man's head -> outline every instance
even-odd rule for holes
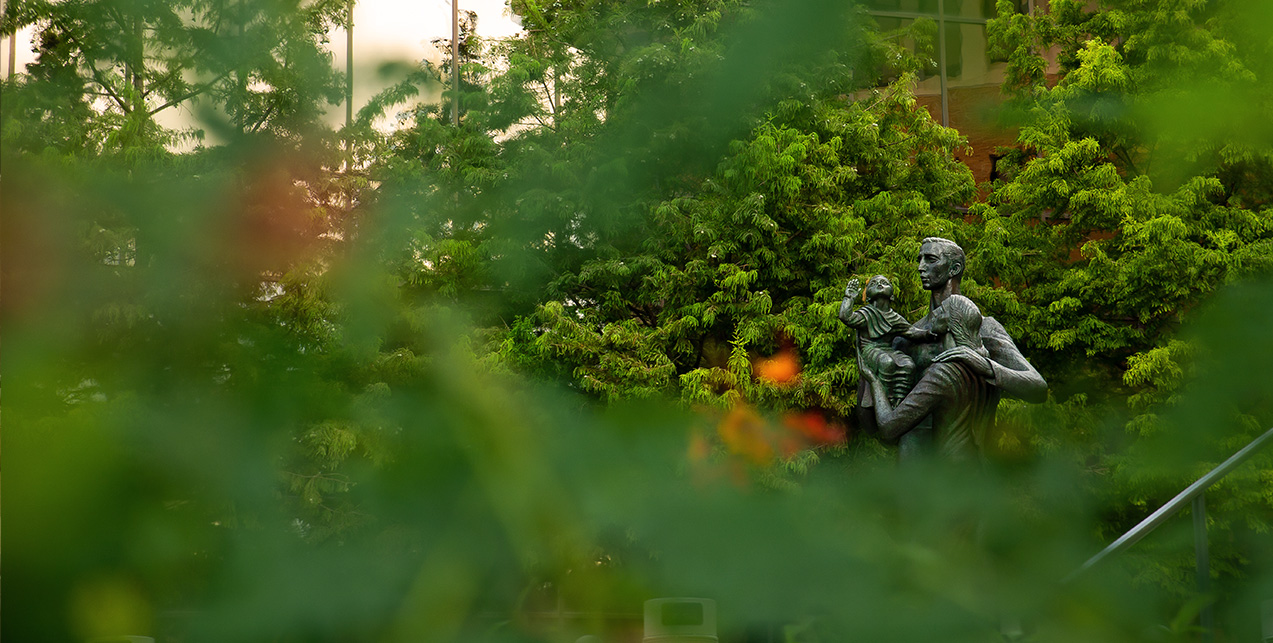
[[[958,284],[960,283],[965,264],[965,255],[963,249],[956,243],[947,239],[936,237],[923,238],[918,259],[918,271],[924,288],[931,291],[941,290],[953,280],[955,287],[953,291],[958,293]]]
[[[953,337],[956,345],[977,349],[983,346],[980,333],[983,317],[978,307],[969,299],[961,295],[951,295],[938,307],[933,310],[933,321],[932,330],[937,333],[949,332]]]
[[[869,279],[865,289],[865,297],[868,302],[873,301],[879,298],[891,299],[893,292],[893,287],[888,278],[882,275],[875,275]]]

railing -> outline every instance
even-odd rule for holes
[[[1211,486],[1244,462],[1262,447],[1273,441],[1273,427],[1199,479],[1104,549],[1089,559],[1062,581],[1067,584],[1106,558],[1129,548],[1178,512],[1187,504],[1192,503],[1198,592],[1204,595],[1210,591],[1209,578],[1210,578],[1205,506],[1205,491]],[[1204,642],[1213,639],[1213,614],[1211,604],[1206,604],[1200,614],[1200,624],[1202,628]]]

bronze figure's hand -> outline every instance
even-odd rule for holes
[[[869,369],[859,367],[858,371],[861,378],[866,382],[870,384],[876,383],[877,379],[874,373]]]
[[[962,362],[970,368],[978,375],[988,378],[994,377],[994,370],[988,357],[977,351],[966,346],[957,346],[940,354],[933,359],[933,363],[948,362]]]
[[[861,286],[860,281],[856,278],[854,278],[849,281],[845,291],[845,297],[851,299],[855,299],[861,291]]]

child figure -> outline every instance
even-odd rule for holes
[[[927,330],[914,328],[905,318],[891,308],[893,289],[891,282],[881,274],[868,279],[865,295],[866,304],[854,310],[853,303],[862,289],[856,277],[849,282],[839,314],[840,319],[846,324],[856,329],[858,334],[858,363],[860,369],[869,370],[884,386],[890,400],[895,406],[906,396],[913,384],[915,363],[907,354],[893,348],[893,340],[900,336],[915,341],[931,341],[936,337]],[[860,405],[868,407],[875,405],[869,393],[860,397]]]

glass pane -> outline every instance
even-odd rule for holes
[[[953,23],[947,23],[945,29],[946,72],[949,79],[960,76],[963,70],[963,29],[964,25]]]

